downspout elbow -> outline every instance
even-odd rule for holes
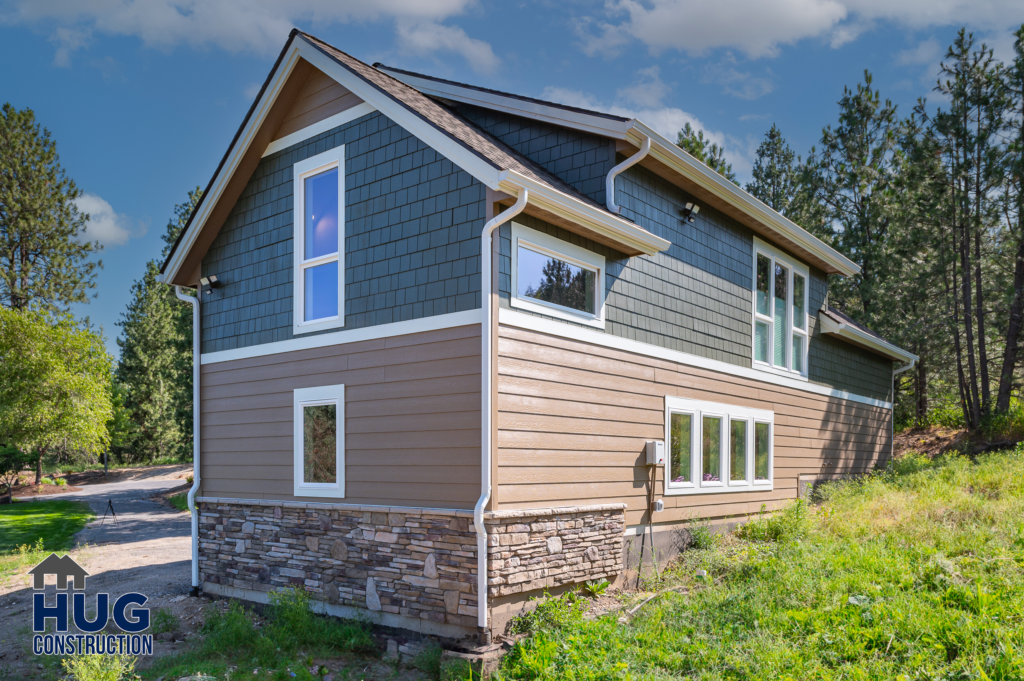
[[[200,395],[200,301],[198,293],[194,296],[185,294],[180,285],[175,285],[175,294],[178,299],[188,303],[192,306],[193,318],[193,483],[187,494],[187,502],[191,517],[192,563],[191,575],[193,594],[197,594],[200,587],[199,579],[198,530],[198,516],[195,504],[195,498],[200,486],[200,418],[201,414]]]
[[[478,571],[477,591],[478,625],[482,634],[487,631],[488,618],[487,601],[487,559],[488,539],[484,521],[484,511],[490,499],[492,487],[491,472],[491,413],[492,409],[491,400],[492,356],[491,350],[492,290],[492,235],[495,229],[517,216],[527,205],[529,194],[526,188],[519,186],[517,200],[511,207],[490,219],[484,226],[481,235],[481,495],[476,503],[473,515],[474,527],[477,535]]]
[[[642,160],[649,154],[652,142],[650,137],[645,137],[644,141],[639,152],[631,156],[612,168],[606,177],[606,204],[609,211],[614,214],[618,214],[622,211],[615,201],[615,177]]]

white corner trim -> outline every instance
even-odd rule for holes
[[[264,157],[332,129],[338,127],[376,111],[371,104],[363,102],[355,106],[271,142],[262,155]]]
[[[294,442],[293,461],[293,491],[295,497],[311,497],[343,499],[345,495],[345,385],[320,386],[293,389],[293,438]],[[304,407],[320,406],[335,405],[336,428],[335,473],[336,483],[308,483],[304,481]]]
[[[508,309],[500,309],[499,322],[507,325],[651,357],[667,360],[765,383],[888,409],[892,406],[890,402],[772,374],[649,344],[526,314]]]
[[[346,330],[256,345],[243,348],[201,354],[200,363],[204,365],[277,354],[411,334],[470,325],[480,323],[481,315],[479,308],[465,311],[355,329]]]
[[[512,225],[511,276],[511,288],[510,305],[516,307],[601,329],[605,328],[605,304],[604,295],[606,267],[606,260],[603,255],[590,251],[576,245],[530,228],[514,221]],[[520,246],[536,253],[559,259],[582,268],[595,272],[595,315],[554,304],[525,297],[520,297],[518,293],[519,253]]]

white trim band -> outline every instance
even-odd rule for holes
[[[675,362],[765,383],[888,409],[892,407],[890,402],[859,395],[753,369],[735,365],[612,335],[502,308],[499,313],[499,323],[547,334]]]
[[[374,112],[378,109],[365,101],[350,108],[269,143],[261,157],[264,157],[337,127],[344,125],[352,121]]]
[[[481,315],[479,309],[476,309],[378,325],[256,345],[247,347],[201,354],[200,362],[203,365],[331,346],[456,327],[480,323]]]

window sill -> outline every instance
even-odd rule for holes
[[[334,318],[321,321],[297,324],[293,324],[293,336],[297,336],[306,333],[325,330],[343,328],[345,324],[343,318]]]
[[[328,487],[320,487],[296,486],[294,489],[294,496],[299,497],[334,498],[337,499],[345,499],[345,493],[343,487],[339,485]]]
[[[776,375],[783,376],[796,380],[805,382],[808,381],[808,375],[785,369],[775,367],[755,360],[752,363],[752,368],[755,370]]]
[[[510,303],[512,307],[530,311],[539,314],[583,325],[594,328],[605,329],[605,321],[603,317],[597,317],[581,313],[575,313],[559,307],[531,301],[516,297],[512,297]]]
[[[747,493],[773,491],[774,487],[773,482],[760,482],[752,484],[725,485],[710,487],[680,486],[678,487],[666,486],[663,492],[664,496],[693,496],[711,494],[736,493]]]

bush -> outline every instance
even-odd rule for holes
[[[518,615],[511,623],[510,630],[513,634],[537,632],[562,628],[580,620],[586,605],[580,598],[577,592],[570,590],[558,596],[551,596],[546,590],[541,597],[532,599],[536,604],[535,610]]]
[[[179,622],[175,615],[168,609],[164,608],[154,610],[152,617],[151,634],[156,635],[163,633],[177,631],[179,627]]]
[[[992,414],[984,420],[981,426],[981,433],[991,441],[1009,440],[1016,441],[1024,440],[1024,400],[1012,397],[1009,409],[1005,412]]]
[[[945,404],[931,411],[928,416],[929,425],[936,425],[952,429],[965,429],[966,425],[961,407],[956,402]]]
[[[808,529],[808,521],[807,504],[803,499],[798,499],[793,503],[775,514],[767,514],[766,507],[762,505],[760,512],[751,520],[737,528],[735,532],[736,536],[747,541],[776,542],[791,541],[803,537]]]
[[[63,667],[70,677],[77,681],[120,681],[132,673],[136,662],[135,658],[129,655],[100,655],[76,655],[62,660]]]
[[[688,529],[690,537],[690,544],[689,548],[698,549],[709,549],[715,547],[719,542],[721,537],[712,530],[710,523],[707,519],[700,518],[696,518],[690,521]]]

